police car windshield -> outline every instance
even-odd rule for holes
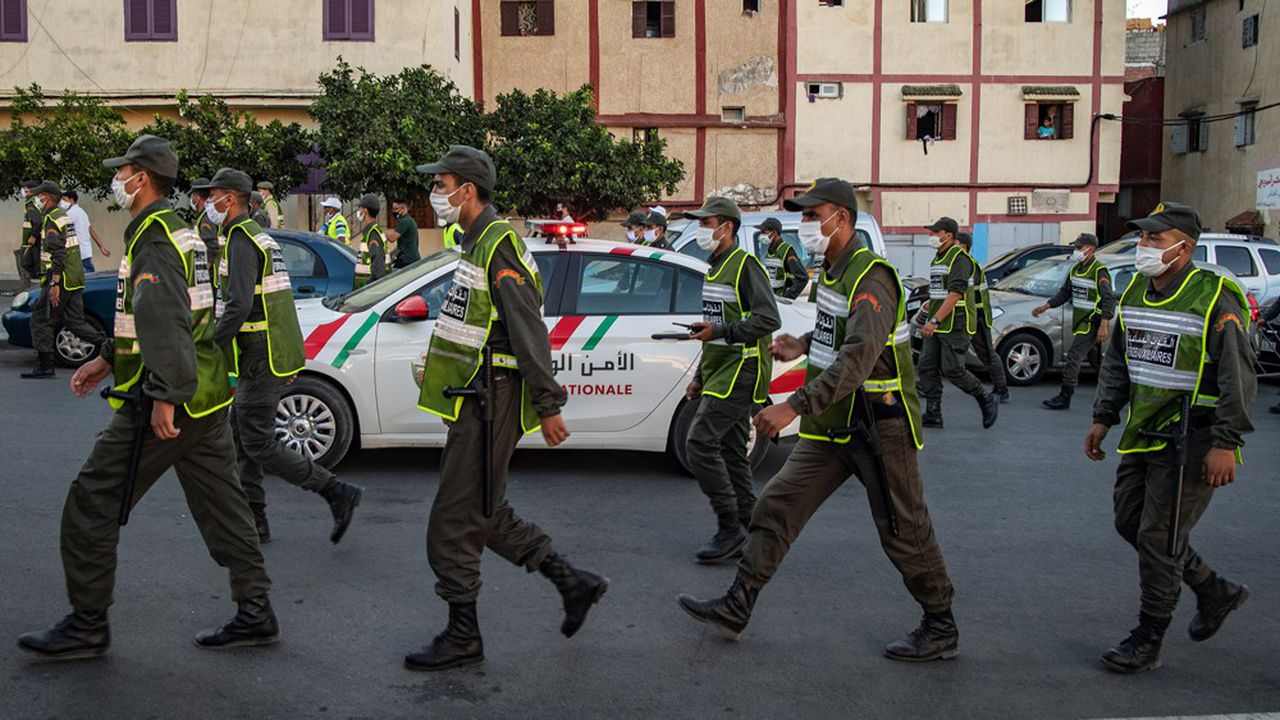
[[[457,250],[445,249],[427,256],[404,268],[393,272],[358,289],[336,298],[326,299],[325,306],[336,311],[346,313],[363,312],[406,286],[419,281],[424,277],[438,269],[458,261],[461,256]]]
[[[1012,273],[1000,281],[998,290],[1048,298],[1054,296],[1062,287],[1071,264],[1061,259],[1045,259]]]

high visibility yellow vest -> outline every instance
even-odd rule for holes
[[[260,303],[263,309],[263,320],[243,323],[239,333],[266,332],[270,370],[278,377],[288,377],[301,371],[305,365],[303,339],[294,304],[292,286],[279,245],[255,220],[247,219],[226,230],[223,256],[219,264],[220,290],[228,287],[227,278],[231,270],[228,260],[231,254],[229,245],[236,229],[242,230],[263,257],[262,270],[254,289],[255,304]],[[238,359],[239,351],[237,346],[234,373],[238,375]],[[223,303],[219,300],[216,315],[221,316]]]
[[[767,399],[773,361],[767,350],[773,339],[771,333],[749,344],[731,344],[724,338],[703,343],[700,371],[703,395],[721,398],[727,397],[734,388],[747,359],[757,358],[755,376],[748,379],[754,387],[753,400],[763,402]],[[702,293],[703,322],[717,324],[732,324],[750,316],[750,311],[744,309],[738,287],[740,277],[748,262],[760,263],[756,257],[735,246],[717,270],[709,270],[704,279]]]
[[[936,314],[947,298],[950,292],[946,287],[946,280],[957,258],[964,253],[964,249],[956,242],[946,251],[936,255],[930,267],[929,312],[931,316]],[[958,312],[964,312],[966,322],[963,330],[969,334],[976,333],[976,314],[970,311],[975,304],[973,283],[971,279],[967,290],[948,316],[943,319],[936,332],[947,335],[953,331],[955,318]]]
[[[1070,272],[1072,310],[1073,314],[1073,334],[1078,335],[1088,334],[1094,319],[1100,315],[1098,304],[1100,297],[1098,283],[1101,276],[1110,279],[1109,270],[1095,257],[1082,267],[1077,263]]]

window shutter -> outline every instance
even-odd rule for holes
[[[150,34],[150,0],[128,0],[126,7],[126,25],[125,29],[126,39],[135,39],[144,38]]]
[[[1074,132],[1074,103],[1065,103],[1060,106],[1059,117],[1059,139],[1069,139],[1073,138]]]
[[[1199,124],[1199,140],[1198,151],[1203,152],[1207,151],[1208,145],[1208,137],[1209,123],[1202,121]]]
[[[955,140],[957,133],[957,121],[958,105],[954,103],[947,103],[942,105],[941,132],[941,140]]]
[[[501,35],[506,36],[515,36],[519,35],[519,12],[518,4],[514,2],[505,1],[501,3]]]
[[[358,39],[369,40],[373,38],[373,0],[348,0],[350,11],[350,38],[354,40]]]
[[[917,140],[918,128],[917,105],[914,103],[908,103],[906,106],[907,117],[906,128],[906,140]]]
[[[1039,106],[1035,103],[1028,103],[1025,107],[1024,139],[1031,140],[1037,139],[1037,133],[1039,122]]]
[[[152,0],[152,36],[158,38],[167,38],[174,37],[176,33],[174,24],[176,7],[176,0]]]
[[[642,38],[646,37],[647,14],[646,2],[638,1],[632,2],[632,38]]]
[[[0,0],[0,39],[22,41],[26,39],[25,26],[25,17],[26,9],[24,0]]]
[[[1171,152],[1175,154],[1184,154],[1188,152],[1188,125],[1185,121],[1173,126],[1171,140],[1170,144]]]
[[[1234,117],[1234,143],[1235,147],[1241,147],[1247,144],[1246,137],[1246,121],[1247,117],[1246,112],[1242,111]]]
[[[461,39],[461,19],[459,10],[456,6],[454,9],[454,41],[455,59],[460,61]]]
[[[555,34],[555,27],[554,2],[551,0],[538,0],[536,6],[537,34],[549,36]]]
[[[661,5],[661,37],[666,38],[675,36],[675,1],[664,1]]]
[[[326,24],[327,29],[325,39],[330,40],[344,39],[348,37],[349,29],[347,18],[347,0],[325,0]]]

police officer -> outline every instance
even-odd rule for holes
[[[63,328],[94,348],[101,348],[107,339],[102,332],[86,321],[83,306],[84,268],[80,258],[80,247],[73,220],[58,204],[63,192],[54,182],[45,180],[31,190],[42,215],[39,229],[40,241],[38,253],[31,254],[36,258],[42,291],[34,306],[31,319],[32,344],[37,352],[37,365],[30,371],[20,375],[25,379],[54,378],[54,356],[57,333]]]
[[[497,174],[487,153],[470,147],[454,145],[437,162],[416,167],[419,172],[433,176],[431,201],[437,217],[465,228],[460,261],[431,338],[418,407],[447,421],[449,428],[427,532],[427,559],[437,579],[436,593],[449,604],[449,624],[426,647],[405,657],[405,666],[413,670],[440,670],[483,661],[483,646],[476,613],[481,555],[486,546],[508,561],[547,576],[561,593],[565,614],[560,631],[569,638],[580,629],[591,606],[605,593],[609,581],[593,573],[576,569],[552,549],[550,537],[536,525],[518,516],[505,497],[508,464],[519,438],[540,428],[548,446],[557,446],[570,436],[560,413],[567,396],[552,374],[549,342],[542,316],[542,283],[537,266],[518,234],[490,206]],[[495,383],[487,390],[492,403],[492,517],[485,517],[482,507],[484,425],[476,398],[446,397],[445,388],[471,386],[480,373],[484,346],[492,351]]]
[[[1104,345],[1108,339],[1116,302],[1113,292],[1110,272],[1095,256],[1099,241],[1093,234],[1081,233],[1073,243],[1075,250],[1072,256],[1074,263],[1058,293],[1046,303],[1032,310],[1032,314],[1037,317],[1049,310],[1070,302],[1072,306],[1071,320],[1073,340],[1067,354],[1060,391],[1056,396],[1043,402],[1044,407],[1055,410],[1064,410],[1070,407],[1071,398],[1076,388],[1081,367],[1095,346]]]
[[[987,392],[980,381],[965,366],[965,359],[971,339],[976,330],[975,295],[972,282],[974,264],[957,240],[958,223],[950,217],[943,217],[926,228],[930,233],[930,244],[937,250],[930,269],[930,301],[920,309],[925,320],[921,329],[923,344],[919,359],[919,390],[927,405],[923,420],[924,427],[943,428],[941,405],[943,376],[976,400],[981,410],[983,428],[990,428],[997,421],[999,402],[997,394]]]
[[[818,317],[814,331],[799,339],[783,334],[769,348],[776,359],[789,361],[808,354],[807,383],[785,402],[762,409],[753,421],[761,438],[775,435],[800,416],[800,439],[781,470],[765,486],[751,519],[751,531],[734,581],[725,596],[704,601],[682,594],[677,602],[689,615],[736,638],[748,623],[758,592],[773,576],[811,515],[853,474],[862,482],[883,549],[900,573],[908,591],[924,610],[923,622],[905,639],[886,646],[886,657],[915,662],[955,657],[958,653],[958,632],[951,608],[953,590],[924,499],[916,455],[921,443],[919,403],[915,389],[909,329],[901,286],[893,267],[860,243],[855,232],[857,212],[853,186],[841,179],[819,178],[806,194],[784,201],[785,209],[804,213],[799,236],[808,251],[825,259],[818,289]],[[896,536],[890,528],[874,456],[865,440],[827,433],[847,428],[870,414],[882,446],[881,462],[899,523]]]
[[[232,416],[240,478],[252,510],[261,543],[270,540],[270,528],[265,512],[264,469],[301,488],[320,494],[328,503],[334,519],[331,542],[340,542],[362,497],[361,487],[340,481],[312,458],[289,449],[276,436],[276,414],[283,389],[304,366],[303,341],[295,310],[291,285],[279,246],[247,213],[247,202],[253,186],[247,173],[223,167],[203,189],[211,193],[207,208],[211,220],[218,223],[225,248],[224,259],[219,268],[219,316],[214,339],[232,361],[237,380]]]
[[[1101,446],[1111,426],[1121,423],[1121,409],[1129,405],[1117,451],[1121,456],[1114,493],[1115,528],[1138,551],[1141,604],[1140,622],[1127,638],[1103,654],[1102,663],[1115,672],[1132,673],[1157,667],[1163,638],[1177,604],[1181,582],[1191,587],[1197,597],[1197,612],[1188,629],[1192,641],[1205,641],[1217,632],[1227,615],[1248,598],[1248,588],[1218,575],[1188,542],[1190,532],[1207,509],[1216,489],[1234,482],[1244,435],[1252,431],[1251,411],[1256,397],[1256,358],[1248,335],[1249,307],[1243,291],[1233,281],[1195,266],[1191,258],[1202,229],[1199,216],[1191,206],[1164,201],[1147,217],[1127,223],[1142,233],[1136,252],[1137,274],[1119,302],[1119,324],[1104,354],[1093,415],[1094,423],[1085,440],[1085,454],[1095,462],[1106,458]],[[1174,556],[1165,552],[1172,501],[1179,469],[1170,442],[1145,436],[1143,431],[1168,431],[1178,423],[1182,402],[1189,396],[1191,401],[1185,475]]]
[[[387,238],[396,245],[393,257],[393,268],[398,269],[406,267],[420,259],[418,225],[409,210],[409,203],[403,198],[391,200],[391,212],[397,219],[395,228],[387,231]]]
[[[977,308],[976,329],[973,339],[975,354],[987,369],[988,375],[992,380],[994,393],[999,397],[1001,403],[1009,403],[1009,395],[1007,379],[1002,360],[994,347],[992,332],[993,318],[989,286],[982,265],[972,256],[972,234],[965,232],[960,232],[955,235],[968,257],[973,267],[972,281]]]
[[[741,224],[739,207],[727,198],[709,197],[700,209],[684,214],[698,222],[696,241],[702,250],[710,253],[702,294],[703,321],[691,325],[692,338],[703,341],[700,365],[686,391],[688,400],[701,399],[687,438],[688,461],[719,522],[716,534],[694,554],[698,563],[718,563],[738,554],[746,540],[746,530],[756,499],[752,488],[753,470],[747,452],[753,408],[767,399],[772,363],[768,350],[773,332],[781,326],[780,318],[764,267],[754,255],[740,248],[736,240]]]
[[[263,226],[264,228],[283,229],[284,225],[283,213],[280,204],[274,196],[274,184],[269,181],[259,181],[256,186],[259,194],[263,199],[262,206],[268,220],[268,224]]]
[[[217,225],[209,219],[206,209],[206,204],[209,198],[208,190],[198,189],[208,186],[210,178],[200,177],[193,182],[189,195],[192,207],[197,213],[193,227],[205,243],[210,267],[216,270],[221,260],[221,239],[219,235]],[[213,277],[215,284],[219,278],[215,270]]]
[[[264,199],[262,195],[257,191],[251,191],[249,207],[250,216],[263,230],[271,227],[270,220],[263,207]]]
[[[768,273],[772,290],[778,296],[794,299],[798,297],[808,283],[808,273],[800,259],[796,249],[782,238],[782,226],[780,220],[770,217],[755,228],[768,243],[764,265]]]
[[[231,622],[196,635],[196,644],[207,649],[273,643],[279,636],[278,626],[267,595],[270,588],[245,495],[237,479],[231,430],[227,418],[231,395],[225,358],[213,341],[214,294],[203,244],[166,202],[178,173],[178,160],[167,140],[142,134],[122,157],[105,160],[106,167],[119,168],[111,185],[117,203],[131,214],[119,276],[114,345],[75,372],[70,386],[75,394],[85,398],[114,370],[115,387],[122,391],[140,390],[154,404],[144,436],[132,500],[135,504],[171,466],[188,500],[189,509],[214,560],[230,572],[231,594],[239,609]],[[61,539],[63,566],[72,612],[48,630],[19,637],[20,648],[47,659],[99,657],[110,649],[107,609],[112,603],[119,531],[118,520],[137,420],[131,407],[118,407],[70,488],[62,514]]]
[[[319,232],[334,241],[350,245],[351,240],[349,226],[341,211],[341,202],[335,197],[330,197],[321,202],[324,221]]]
[[[643,245],[643,228],[650,211],[641,210],[637,209],[630,212],[625,220],[620,225],[626,229],[626,236],[627,242]]]
[[[665,236],[668,222],[666,216],[651,210],[645,217],[643,224],[637,227],[641,234],[641,244],[659,249],[670,250],[671,246]]]
[[[358,259],[355,269],[354,288],[359,288],[371,281],[383,277],[386,273],[386,238],[377,220],[382,204],[375,193],[366,193],[361,198],[355,215],[356,221],[360,227],[360,240],[357,247]]]

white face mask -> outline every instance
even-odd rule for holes
[[[655,229],[650,229],[645,231],[644,236],[645,242],[649,243],[653,243],[657,238],[657,233]]]
[[[1085,254],[1083,250],[1077,249],[1072,253],[1071,258],[1073,262],[1078,263],[1082,262],[1085,258]]]
[[[205,206],[205,211],[207,219],[214,224],[220,226],[226,219],[227,213],[222,211],[218,210],[215,201],[211,199],[206,201]]]
[[[58,207],[65,211],[70,209],[71,204],[68,200],[62,200],[58,202]]]
[[[1167,248],[1161,249],[1139,245],[1136,250],[1135,259],[1136,269],[1142,274],[1148,277],[1155,277],[1164,273],[1172,263],[1164,260],[1166,254],[1183,244],[1183,240]]]
[[[626,232],[627,241],[632,242],[636,242],[637,236],[634,230],[628,229]]]
[[[112,193],[117,204],[125,210],[130,210],[138,191],[131,193],[126,192],[126,186],[129,181],[138,176],[138,172],[128,178],[122,180],[118,179],[113,179],[111,186]]]
[[[460,215],[460,206],[455,206],[450,203],[450,198],[463,188],[460,187],[452,193],[447,194],[433,191],[430,196],[430,202],[437,217],[440,225],[449,225],[457,222]]]
[[[366,218],[366,212],[362,209],[358,209],[355,214],[356,221],[360,223],[364,222]]]
[[[798,238],[807,251],[812,254],[823,254],[829,245],[831,236],[823,234],[823,228],[826,221],[815,221],[802,221],[798,228]],[[833,214],[827,220],[837,217]]]
[[[697,231],[696,242],[700,249],[710,252],[716,249],[719,243],[715,236],[716,231],[724,224],[713,228],[709,227],[699,227]]]
[[[930,236],[928,242],[929,247],[936,250],[940,249],[942,241],[941,236]]]

